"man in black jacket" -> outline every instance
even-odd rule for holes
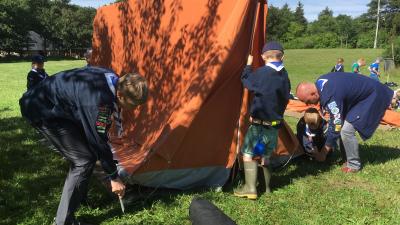
[[[118,172],[108,140],[108,131],[111,125],[113,115],[120,136],[122,132],[119,107],[130,109],[144,103],[147,97],[147,82],[143,77],[137,74],[127,74],[119,78],[113,71],[95,67],[89,67],[60,72],[39,83],[33,88],[24,93],[20,101],[21,114],[37,129],[47,138],[70,163],[70,170],[65,182],[63,191],[56,218],[56,224],[77,224],[74,214],[82,199],[86,195],[88,183],[96,161],[100,160],[103,168],[109,176],[113,192],[122,197],[125,190],[125,186],[118,176]]]

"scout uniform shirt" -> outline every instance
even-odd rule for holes
[[[394,93],[390,88],[363,75],[347,73],[329,73],[321,76],[316,82],[316,84],[320,97],[321,110],[329,112],[330,117],[326,144],[331,147],[335,146],[336,141],[340,134],[341,128],[345,120],[353,125],[363,139],[370,138],[378,126],[386,110],[390,103]]]
[[[20,100],[21,113],[34,127],[46,120],[59,118],[69,120],[83,129],[90,148],[95,156],[100,160],[105,171],[109,174],[116,175],[116,167],[108,140],[108,130],[111,124],[111,119],[112,113],[116,111],[116,105],[115,86],[117,81],[117,77],[113,71],[96,67],[82,68],[64,71],[49,77],[25,93]]]
[[[253,72],[251,66],[246,66],[241,77],[244,87],[255,94],[252,102],[250,111],[253,118],[265,121],[279,121],[283,120],[283,115],[289,100],[290,94],[290,81],[286,70],[281,62],[272,62],[274,63],[269,63],[262,67],[258,68]]]

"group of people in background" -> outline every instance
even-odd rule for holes
[[[382,62],[382,58],[378,57],[374,62],[369,65],[368,69],[370,72],[369,77],[377,81],[380,81],[380,74],[381,76],[380,69],[380,63]],[[366,60],[363,58],[359,58],[357,61],[352,64],[351,73],[361,74],[361,67],[366,66]],[[345,72],[344,67],[344,59],[342,58],[338,58],[336,63],[331,70],[331,72]]]

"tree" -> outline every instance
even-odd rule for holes
[[[347,47],[348,43],[350,42],[351,45],[354,46],[356,39],[353,38],[357,35],[354,25],[353,27],[353,21],[351,17],[346,15],[338,15],[336,18],[337,28],[338,26],[338,32],[340,39],[340,48]]]
[[[304,11],[303,4],[299,1],[295,10],[294,14],[294,18],[297,23],[303,27],[303,31],[305,31],[307,26],[307,20],[304,15]]]
[[[294,17],[287,3],[281,8],[283,9],[280,9],[271,5],[270,4],[269,9],[267,17],[267,39],[270,40],[275,40],[283,42],[285,42],[285,34],[287,33],[289,29],[290,23],[294,21]]]
[[[28,0],[2,0],[0,3],[0,36],[1,40],[0,45],[0,49],[7,51],[8,53],[13,52],[21,52],[22,48],[27,46],[29,41],[28,34],[29,28],[30,22],[29,24],[30,18]]]

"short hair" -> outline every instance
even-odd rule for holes
[[[91,58],[92,53],[92,49],[88,49],[84,54],[84,58],[89,59]]]
[[[135,105],[139,105],[145,103],[147,99],[148,93],[148,87],[146,79],[144,77],[137,73],[128,73],[120,77],[118,84],[118,91],[124,96],[130,99]]]
[[[304,114],[304,120],[306,124],[316,127],[319,127],[322,121],[322,118],[319,112],[316,108],[312,108],[312,107],[306,110]]]
[[[337,61],[337,63],[343,63],[344,61],[344,59],[342,58],[338,58]]]
[[[282,51],[278,50],[268,50],[270,51],[266,51],[262,54],[265,58],[270,59],[268,58],[278,59],[282,59],[282,58],[284,54]]]

